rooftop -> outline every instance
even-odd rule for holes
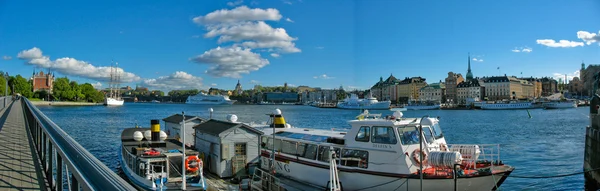
[[[209,120],[203,123],[197,125],[192,128],[196,129],[198,131],[208,134],[216,136],[230,129],[237,128],[244,128],[254,132],[257,134],[262,134],[264,133],[254,128],[242,123],[230,122],[212,119]]]
[[[161,120],[172,123],[179,123],[183,120],[183,116],[180,114],[175,114]],[[196,116],[187,115],[186,114],[185,119],[186,122],[197,119],[201,121],[202,122],[207,120]]]

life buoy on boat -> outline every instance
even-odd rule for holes
[[[424,152],[419,149],[415,149],[412,153],[411,156],[414,161],[416,164],[417,165],[421,165],[427,163],[427,153]],[[423,161],[420,161],[419,158],[419,154],[423,156]]]
[[[198,170],[200,166],[202,166],[203,165],[202,160],[200,160],[197,156],[193,155],[195,156],[190,156],[185,159],[185,167],[187,171],[194,172]],[[189,162],[194,162],[195,160],[198,164],[194,167],[190,167],[189,165]]]
[[[442,143],[440,145],[440,150],[443,151],[448,151],[448,148],[446,144]]]

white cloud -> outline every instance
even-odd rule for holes
[[[472,58],[473,61],[479,62],[483,62],[483,59],[479,58],[480,59],[476,58]]]
[[[250,83],[253,84],[260,84],[260,82],[256,80],[250,80]]]
[[[285,4],[292,5],[292,2],[288,0],[283,0],[281,1]]]
[[[289,18],[286,18],[286,21],[289,22],[294,23],[294,21]]]
[[[98,82],[91,84],[95,89],[100,89],[102,87],[102,83]]]
[[[281,57],[280,56],[280,54],[275,53],[271,53],[270,55],[275,58]]]
[[[325,74],[323,74],[321,75],[312,77],[315,79],[333,79],[334,77],[329,76]]]
[[[257,8],[251,9],[246,6],[241,6],[231,10],[223,9],[212,12],[204,16],[200,16],[193,18],[194,22],[201,25],[213,24],[224,23],[232,23],[244,21],[253,21],[268,20],[277,21],[281,19],[282,17],[278,10],[271,8],[267,9],[263,9]]]
[[[539,39],[535,41],[539,44],[550,47],[555,47],[567,48],[572,47],[583,46],[584,44],[583,42],[571,41],[565,40],[561,40],[558,42],[554,41],[556,40],[548,39]]]
[[[578,79],[580,75],[580,71],[578,70],[572,73],[566,73],[567,77],[568,82],[569,81],[573,79],[574,77],[578,77]],[[565,73],[553,73],[554,79],[557,79],[558,81],[559,78],[564,80],[565,78]]]
[[[10,60],[13,58],[10,56],[6,56],[6,55],[1,58],[4,60]]]
[[[227,42],[236,42],[235,46],[243,46],[249,48],[274,48],[285,53],[289,53],[300,52],[301,50],[295,47],[295,43],[292,42],[298,39],[288,35],[285,29],[281,28],[273,28],[262,20],[257,22],[244,22],[228,25],[223,25],[207,26],[208,32],[203,36],[206,38],[210,38],[220,36],[218,40],[219,44]],[[242,42],[243,40],[244,42],[240,44],[237,42]]]
[[[244,49],[240,47],[230,47],[224,48],[219,47],[210,50],[192,59],[194,62],[212,65],[206,72],[211,75],[218,77],[222,77],[241,78],[241,74],[247,74],[252,71],[255,71],[269,64],[268,60],[263,58],[258,54],[251,52],[250,49]]]
[[[166,90],[189,89],[201,89],[203,86],[203,80],[201,77],[197,77],[182,71],[178,71],[167,76],[161,76],[155,79],[147,79],[143,80],[142,84],[143,86],[155,89]]]
[[[577,34],[578,39],[582,39],[588,45],[589,45],[596,42],[600,42],[600,30],[598,34],[596,33],[592,33],[585,31],[578,31]]]
[[[239,1],[229,2],[227,4],[228,6],[232,6],[233,7],[239,5],[243,3],[243,0],[237,0]]]
[[[218,85],[215,83],[211,83],[211,87],[216,87]]]
[[[526,47],[516,47],[510,51],[514,52],[518,52],[516,53],[520,52],[529,53],[533,51],[532,48]]]
[[[54,71],[67,75],[71,75],[100,81],[109,81],[110,77],[111,67],[105,66],[100,66],[100,67],[89,64],[88,62],[77,60],[73,58],[66,57],[57,59],[53,61],[47,56],[44,56],[39,48],[35,47],[28,50],[24,50],[18,53],[18,58],[24,60],[29,64],[44,68],[50,68]],[[138,81],[142,78],[132,73],[126,72],[121,68],[116,67],[116,70],[120,77],[120,82],[129,82]]]

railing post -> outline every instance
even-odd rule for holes
[[[43,132],[42,135],[42,145],[41,143],[42,149],[41,155],[42,162],[44,169],[45,172],[48,168],[47,167],[47,158],[46,160],[47,152],[46,154],[47,148],[46,149],[47,145],[47,143],[46,145],[47,138],[45,134]]]
[[[63,172],[62,157],[57,152],[56,157],[57,172],[56,181],[56,190],[58,191],[62,191],[63,189]]]
[[[54,187],[53,166],[53,150],[52,148],[53,146],[51,142],[49,142],[48,147],[48,168],[46,174],[47,180],[48,178],[48,182],[50,186],[50,187]]]

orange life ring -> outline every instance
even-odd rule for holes
[[[448,151],[448,148],[446,144],[442,143],[440,145],[440,150],[443,151]]]
[[[427,153],[424,152],[419,149],[415,149],[412,153],[412,155],[411,153],[412,158],[416,164],[417,165],[421,165],[427,163]],[[417,153],[421,153],[419,154],[423,155],[423,161],[420,161],[418,156]]]
[[[194,155],[195,156],[190,156],[186,158],[185,163],[185,167],[187,171],[195,172],[196,171],[200,168],[199,167],[203,165],[202,161],[196,156]],[[190,167],[189,164],[190,161],[195,161],[199,164],[195,167]]]

